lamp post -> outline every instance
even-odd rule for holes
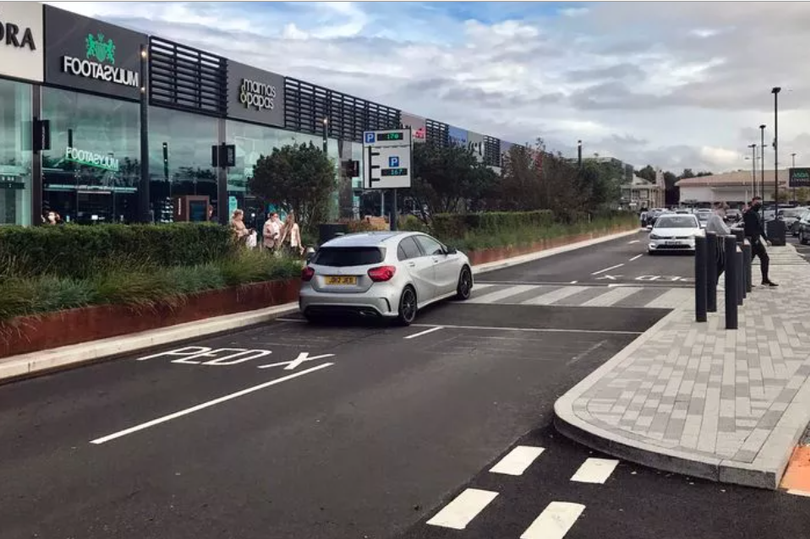
[[[763,200],[763,205],[761,209],[761,214],[764,223],[764,192],[765,170],[764,151],[765,153],[764,135],[764,131],[766,126],[767,125],[763,124],[759,126],[761,131],[761,166],[760,191],[760,195]]]
[[[781,90],[781,87],[773,87],[772,92],[774,96],[774,138],[773,142],[774,154],[774,184],[775,188],[774,199],[775,197],[774,206],[774,217],[775,219],[778,212],[779,197],[778,172],[778,95]]]
[[[578,139],[578,167],[581,168],[582,164],[582,141]]]
[[[328,149],[327,145],[328,139],[328,127],[329,121],[328,117],[324,117],[322,121],[323,129],[323,151],[326,155],[328,153]]]

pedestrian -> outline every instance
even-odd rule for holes
[[[301,240],[300,230],[299,226],[296,222],[294,212],[291,211],[287,216],[284,222],[281,243],[283,244],[288,242],[290,251],[298,256],[303,255],[304,249]]]
[[[240,243],[246,244],[248,238],[253,230],[247,228],[244,222],[244,212],[240,209],[236,209],[233,213],[231,221],[231,227],[237,239]]]
[[[725,222],[726,210],[728,207],[724,202],[716,202],[713,213],[708,219],[705,230],[707,233],[712,232],[716,234],[717,238],[716,247],[717,275],[718,279],[724,271],[726,257],[725,252],[724,237],[731,234],[731,230]]]
[[[748,210],[743,215],[745,237],[748,239],[752,247],[752,255],[759,257],[762,276],[762,286],[776,287],[778,285],[769,279],[769,257],[763,241],[769,246],[771,245],[766,236],[762,221],[760,217],[760,210],[762,206],[762,198],[757,196],[752,199]]]
[[[278,218],[278,214],[275,212],[270,212],[266,221],[263,227],[263,246],[270,251],[274,251],[280,247],[281,227]]]

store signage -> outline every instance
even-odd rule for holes
[[[484,135],[470,131],[467,132],[467,147],[473,154],[480,163],[484,161],[485,148]]]
[[[72,147],[67,147],[63,158],[68,161],[83,165],[110,171],[115,172],[119,172],[119,160],[111,156],[79,149]]]
[[[788,186],[792,188],[795,187],[810,187],[810,168],[789,168],[789,181]]]
[[[7,76],[40,82],[43,80],[43,12],[41,4],[32,2],[0,2],[0,76]]]
[[[248,79],[242,79],[239,100],[246,108],[254,108],[260,111],[264,109],[274,110],[274,99],[277,94],[276,86]]]
[[[105,36],[100,33],[96,35],[88,34],[86,38],[86,58],[82,59],[65,55],[62,59],[62,70],[73,75],[97,79],[118,84],[139,88],[139,73],[115,67],[115,42],[111,39],[105,40]]]
[[[413,142],[418,143],[426,142],[426,118],[403,112],[401,115],[401,121],[403,128],[410,128],[412,132],[412,138]]]
[[[284,78],[274,73],[264,71],[232,61],[228,61],[228,117],[250,121],[267,125],[284,126]]]
[[[468,135],[467,131],[463,129],[452,126],[449,126],[448,130],[449,140],[450,144],[456,146],[467,147]]]
[[[46,5],[44,9],[45,17],[45,82],[49,84],[127,99],[141,99],[141,48],[145,47],[147,39],[145,35]]]

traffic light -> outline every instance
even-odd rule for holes
[[[354,160],[350,160],[345,163],[345,175],[350,178],[358,177],[360,175],[359,168],[359,161]]]

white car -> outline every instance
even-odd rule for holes
[[[412,323],[419,309],[436,302],[454,296],[462,300],[469,299],[474,282],[469,260],[466,255],[446,246],[429,235],[411,232],[371,232],[345,235],[324,243],[302,271],[302,282],[299,294],[299,311],[310,321],[347,314],[378,318],[391,318],[406,326]]]
[[[695,215],[673,214],[667,214],[659,216],[649,234],[648,253],[652,255],[663,251],[686,251],[694,253],[695,249],[695,237],[705,234],[698,219]]]

